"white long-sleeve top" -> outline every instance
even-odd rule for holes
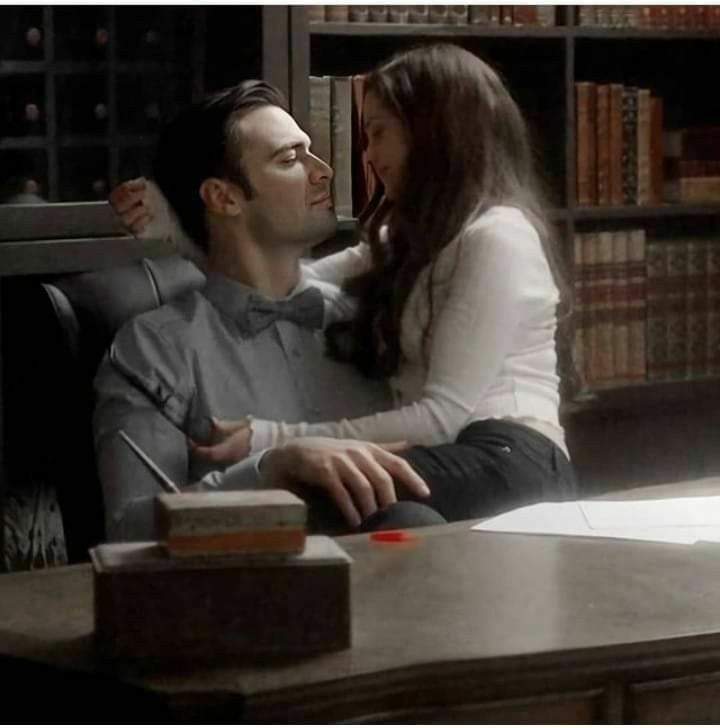
[[[401,343],[405,361],[399,373],[390,380],[397,408],[361,418],[310,424],[252,419],[251,452],[277,446],[299,436],[325,436],[383,442],[407,441],[412,444],[434,445],[454,441],[461,430],[476,419],[511,418],[533,426],[565,449],[558,418],[559,396],[555,343],[556,315],[559,294],[537,232],[519,209],[496,205],[473,221],[439,254],[434,277],[435,316],[431,326],[427,367],[422,352],[423,331],[430,311],[427,296],[430,268],[423,270],[410,294],[401,322]],[[368,268],[371,262],[369,247],[363,243],[307,266],[306,271],[317,280],[335,284]],[[340,300],[326,312],[329,318],[350,314],[353,308]]]

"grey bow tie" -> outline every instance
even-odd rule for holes
[[[244,329],[251,335],[256,335],[263,330],[278,320],[288,320],[308,328],[315,329],[323,327],[324,307],[322,294],[318,288],[310,287],[286,300],[275,301],[263,298],[255,294],[251,294],[248,298],[245,314],[241,323]]]

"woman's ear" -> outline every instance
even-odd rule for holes
[[[227,216],[236,216],[242,213],[242,205],[244,198],[241,192],[233,185],[224,180],[213,177],[204,180],[200,186],[199,190],[199,194],[205,205],[207,212]]]

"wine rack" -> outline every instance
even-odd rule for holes
[[[0,7],[0,202],[26,201],[28,195],[39,201],[86,201],[104,199],[114,184],[130,176],[149,173],[153,147],[160,124],[205,91],[206,8],[189,7],[139,7],[77,6],[27,7]],[[241,78],[243,69],[234,69]]]

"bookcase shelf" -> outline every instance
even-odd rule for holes
[[[638,206],[607,206],[575,207],[570,214],[577,221],[615,219],[640,220],[651,218],[663,218],[689,216],[720,216],[720,203],[692,204],[669,204]]]
[[[309,23],[309,34],[316,36],[349,36],[434,37],[441,38],[464,37],[535,38],[563,38],[568,36],[572,30],[565,26],[546,27],[500,26],[483,26],[467,24],[450,25],[422,23],[402,24],[404,23],[360,22],[339,23]]]

